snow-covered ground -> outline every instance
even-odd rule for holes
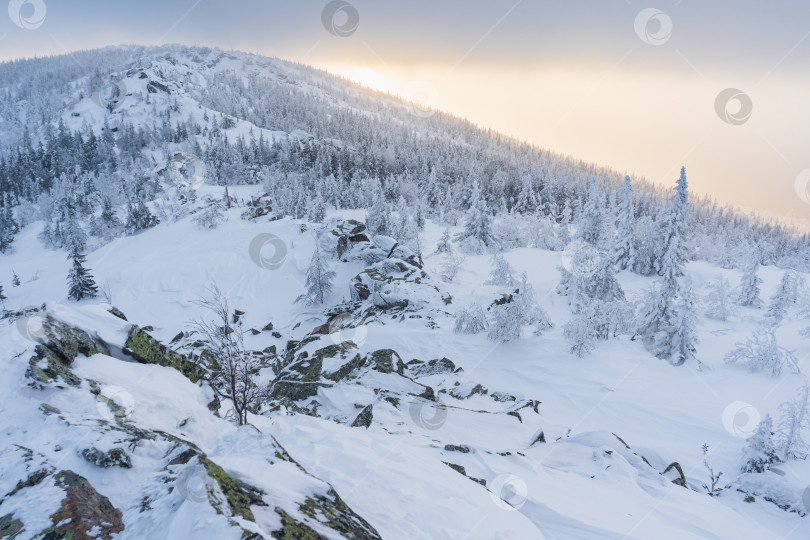
[[[35,345],[14,322],[0,327],[0,357],[4,374],[0,381],[1,495],[31,473],[18,448],[29,448],[40,462],[81,474],[123,514],[123,538],[239,537],[240,532],[210,505],[177,498],[141,512],[143,498],[159,492],[166,448],[156,441],[140,441],[131,448],[132,469],[98,468],[78,453],[91,443],[104,450],[117,444],[115,432],[101,430],[97,421],[109,413],[89,390],[88,378],[127,397],[128,421],[144,430],[159,430],[195,444],[229,474],[265,491],[270,507],[254,507],[257,527],[265,533],[281,525],[271,508],[298,500],[328,484],[384,538],[526,538],[749,539],[810,538],[810,520],[756,496],[752,503],[737,489],[725,489],[715,498],[699,491],[709,478],[703,459],[730,485],[738,475],[749,426],[793,396],[810,371],[810,342],[797,336],[807,323],[790,317],[776,331],[781,345],[793,350],[803,372],[774,377],[723,363],[724,354],[760,326],[764,311],[744,307],[726,323],[699,316],[698,361],[675,367],[652,356],[639,341],[623,336],[600,343],[593,353],[580,359],[570,353],[561,329],[571,315],[566,299],[556,293],[562,253],[524,247],[504,253],[507,260],[527,277],[555,326],[538,337],[529,333],[510,343],[494,343],[482,335],[454,334],[452,313],[473,301],[489,302],[509,288],[484,285],[490,270],[489,256],[470,256],[452,284],[440,280],[443,256],[426,256],[424,269],[451,304],[434,297],[421,318],[379,317],[350,333],[364,355],[380,349],[394,349],[404,361],[447,358],[463,370],[418,378],[438,391],[443,408],[413,400],[413,383],[395,374],[369,371],[353,381],[318,389],[319,418],[282,409],[249,416],[250,426],[238,428],[205,408],[213,393],[204,385],[195,385],[173,369],[99,355],[78,358],[71,369],[85,381],[78,387],[35,389],[24,375]],[[332,262],[337,286],[322,308],[293,303],[302,292],[319,225],[288,219],[255,222],[242,220],[236,207],[216,230],[200,230],[190,217],[117,240],[88,254],[87,266],[131,324],[153,327],[152,335],[165,344],[205,312],[194,301],[216,284],[243,315],[244,327],[260,329],[271,321],[282,339],[263,332],[245,338],[251,351],[274,345],[280,350],[325,322],[328,308],[350,299],[349,281],[367,266],[360,261]],[[37,221],[19,232],[13,252],[0,257],[0,274],[5,282],[14,269],[23,284],[5,289],[9,311],[45,302],[52,317],[94,333],[109,344],[124,346],[129,324],[107,313],[103,300],[68,301],[65,280],[69,264],[64,251],[45,250],[35,238],[43,224]],[[0,516],[12,514],[25,524],[24,539],[46,528],[61,499],[53,482],[42,482],[0,502]],[[801,510],[804,491],[810,484],[810,463],[802,460],[786,462],[767,475]],[[277,269],[261,268],[250,259],[249,244],[261,232],[282,238],[287,256]],[[704,295],[718,274],[737,284],[741,273],[694,261],[687,266],[697,291]],[[296,474],[266,460],[277,441],[308,474]],[[629,297],[639,296],[654,280],[623,271],[618,278]],[[773,267],[761,268],[763,299],[774,294],[783,271]],[[678,461],[692,490],[677,485],[659,472]],[[430,254],[444,229],[429,221],[422,240]],[[457,400],[449,389],[484,385],[490,393]],[[350,426],[354,415],[373,403],[373,420],[368,428]],[[255,187],[230,187],[231,194],[241,199],[258,194]],[[364,219],[364,212],[331,212],[329,217]],[[325,335],[306,349],[312,351],[334,343]],[[223,188],[203,186],[199,193],[221,197]],[[60,414],[44,414],[41,402],[59,409]],[[494,392],[512,395],[515,401],[496,401]],[[445,463],[463,466],[467,478]],[[542,429],[546,442],[531,444]],[[270,370],[261,371],[266,383],[274,377]],[[538,400],[537,413],[531,406],[515,407]],[[396,405],[383,396],[402,397]]]

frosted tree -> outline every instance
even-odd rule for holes
[[[366,224],[371,233],[377,235],[391,235],[391,228],[389,222],[389,209],[385,201],[381,186],[377,182],[372,201],[372,206],[368,209],[366,217]]]
[[[611,255],[611,258],[618,271],[633,267],[635,257],[634,234],[635,214],[633,198],[633,192],[630,177],[626,175],[624,187],[619,190],[618,197],[619,195],[617,222],[617,231]]]
[[[680,175],[675,188],[675,193],[670,200],[670,204],[663,218],[663,225],[661,239],[661,257],[657,260],[656,269],[658,274],[668,279],[682,276],[684,272],[684,265],[690,259],[688,220],[690,209],[687,180],[685,167],[682,167]]]
[[[781,453],[781,457],[785,460],[798,459],[805,459],[808,455],[810,448],[803,438],[802,432],[810,428],[810,388],[806,384],[799,391],[796,397],[791,401],[782,403],[779,407],[781,414],[780,421],[778,426],[777,447]]]
[[[765,371],[775,376],[780,375],[785,368],[792,373],[799,373],[798,361],[792,352],[783,347],[779,346],[772,327],[768,327],[757,331],[743,342],[737,343],[734,349],[726,354],[725,362],[730,364],[741,363],[745,365],[752,371]]]
[[[491,261],[493,268],[489,275],[489,279],[484,283],[490,285],[507,286],[511,287],[516,285],[517,281],[514,276],[515,270],[502,255],[498,254],[492,256]]]
[[[727,321],[734,313],[734,308],[731,288],[728,279],[722,276],[718,276],[710,292],[705,299],[706,302],[705,315],[710,318],[722,321]]]
[[[676,352],[678,359],[677,365],[681,364],[688,359],[695,357],[696,350],[696,346],[698,342],[697,331],[697,322],[695,312],[695,296],[691,279],[687,276],[682,278],[682,284],[679,297],[676,304],[675,316],[673,322],[675,330],[672,340],[676,346]]]
[[[759,266],[758,257],[752,256],[749,263],[746,267],[744,271],[738,293],[737,302],[740,306],[757,308],[761,307],[762,303],[759,286],[762,284],[762,279],[758,277],[757,273]]]
[[[760,422],[754,434],[747,439],[746,445],[743,450],[743,464],[741,468],[741,473],[761,473],[769,470],[771,465],[780,461],[774,439],[774,433],[773,420],[768,413]]]
[[[308,214],[308,219],[315,223],[323,223],[326,218],[326,204],[320,192],[318,192],[315,198],[309,203]]]
[[[540,334],[543,330],[552,326],[551,320],[542,308],[535,301],[532,287],[527,281],[525,273],[521,278],[520,287],[513,292],[496,301],[490,309],[491,315],[488,335],[489,339],[498,342],[507,342],[518,338],[521,334],[524,326],[535,325],[535,334]]]
[[[495,239],[492,233],[492,228],[491,217],[488,210],[485,199],[480,194],[477,182],[473,184],[473,188],[470,200],[471,205],[465,223],[464,230],[455,237],[455,240],[470,253],[479,254],[483,252],[484,248],[495,244]]]
[[[781,279],[775,295],[771,298],[766,315],[774,324],[779,324],[784,318],[789,308],[797,303],[799,290],[799,276],[795,271],[786,270]]]
[[[602,202],[602,198],[599,191],[596,178],[592,177],[588,189],[588,194],[578,226],[576,237],[594,246],[600,246],[605,233],[605,226],[606,222]]]
[[[323,304],[327,295],[331,293],[333,289],[333,283],[336,273],[330,269],[328,263],[321,253],[318,243],[317,241],[307,272],[306,285],[306,293],[298,297],[297,301],[306,301],[311,304]]]
[[[3,287],[1,283],[0,285],[0,302],[2,302],[8,298],[4,295]]]
[[[597,331],[591,317],[596,307],[589,303],[581,312],[570,319],[563,327],[563,334],[568,342],[570,352],[576,356],[581,358],[592,352],[596,345],[597,337]]]
[[[94,280],[88,269],[83,266],[86,260],[78,244],[74,244],[68,258],[72,260],[72,265],[67,278],[69,289],[68,295],[70,299],[77,301],[87,298],[97,297],[98,289]]]
[[[632,262],[631,270],[636,273],[642,275],[651,275],[655,273],[655,262],[657,257],[658,245],[658,232],[655,221],[649,216],[640,216],[633,226],[633,250],[634,256]]]
[[[12,285],[15,287],[20,286],[21,282],[19,277],[16,271],[12,271],[13,276],[12,277]]]
[[[202,229],[216,229],[225,219],[220,202],[208,199],[208,206],[203,209],[193,218],[194,222]]]
[[[449,254],[453,252],[451,241],[451,234],[449,228],[445,228],[445,229],[437,245],[435,253],[440,254],[442,253]]]
[[[448,253],[445,258],[445,262],[442,269],[441,275],[444,281],[451,283],[454,281],[461,268],[466,261],[466,257],[460,254]]]
[[[462,334],[476,334],[482,332],[487,329],[488,325],[485,313],[480,304],[475,303],[456,312],[455,317],[455,321],[454,332]]]
[[[14,218],[10,202],[7,201],[0,206],[0,253],[8,252],[14,239],[15,234],[19,231],[19,227]],[[2,199],[0,199],[0,203],[2,203]]]
[[[211,314],[212,318],[202,317],[191,325],[201,337],[203,352],[200,356],[201,361],[208,359],[209,381],[211,387],[218,397],[231,401],[237,425],[246,425],[248,412],[257,412],[259,401],[262,395],[262,390],[255,381],[255,376],[262,367],[254,356],[247,351],[244,345],[244,336],[241,322],[235,323],[235,312],[231,312],[227,297],[214,285],[209,290],[210,296],[196,301],[197,305],[204,308]]]
[[[528,214],[534,212],[538,205],[538,201],[534,189],[532,179],[529,175],[524,180],[516,202],[513,208],[513,211],[519,214]]]

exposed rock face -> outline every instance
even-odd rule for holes
[[[43,538],[81,540],[89,540],[93,538],[111,539],[113,534],[118,533],[124,530],[121,512],[112,505],[108,499],[96,491],[87,480],[71,471],[61,471],[54,476],[57,486],[64,489],[66,495],[62,502],[59,510],[50,517],[55,525],[43,532]]]
[[[339,344],[331,345],[317,350],[312,356],[302,353],[296,361],[282,371],[271,384],[271,388],[269,398],[275,400],[282,400],[286,399],[296,401],[317,395],[318,387],[326,385],[321,379],[324,358],[332,358],[339,355],[345,356],[347,350],[356,347],[350,340]],[[303,345],[298,343],[298,349]]]
[[[131,458],[123,448],[114,448],[105,452],[93,447],[82,450],[81,454],[87,461],[103,468],[117,467],[128,468],[132,468]]]
[[[42,322],[41,341],[35,348],[35,354],[29,361],[29,367],[26,373],[27,377],[40,387],[50,384],[59,384],[59,381],[75,386],[80,384],[81,379],[73,374],[69,368],[79,353],[89,356],[100,353],[109,355],[109,349],[103,341],[91,335],[85,331],[71,326],[55,319],[51,315],[44,314],[40,317]]]
[[[356,418],[351,425],[351,427],[363,427],[367,428],[370,427],[373,418],[372,405],[370,404],[364,408]]]
[[[206,373],[204,369],[181,354],[170,349],[151,336],[143,329],[135,325],[130,330],[123,352],[133,357],[136,361],[146,364],[154,364],[177,369],[191,381],[196,382],[204,377]]]

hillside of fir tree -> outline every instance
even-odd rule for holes
[[[757,539],[810,538],[810,288],[810,235],[689,193],[689,162],[666,188],[540,148],[309,67],[253,54],[177,45],[117,47],[0,63],[0,538],[150,538]]]

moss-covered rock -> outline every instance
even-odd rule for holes
[[[110,503],[109,499],[98,493],[92,485],[84,478],[71,471],[61,471],[55,475],[56,486],[65,490],[65,497],[62,501],[60,507],[51,517],[53,525],[40,533],[42,538],[55,539],[63,538],[68,539],[103,538],[108,540],[115,534],[125,530],[121,512]]]
[[[262,506],[267,506],[262,497],[263,493],[261,490],[243,482],[229,475],[218,465],[206,457],[205,454],[200,454],[198,458],[200,462],[205,468],[209,476],[216,481],[220,489],[225,496],[232,514],[240,516],[245,519],[251,521],[256,521],[250,507],[251,505]]]
[[[311,357],[304,352],[299,355],[298,360],[293,363],[282,371],[271,384],[269,396],[271,400],[284,400],[299,401],[317,395],[318,388],[325,385],[321,380],[322,375],[323,359],[332,358],[337,356],[344,357],[348,354],[348,350],[356,348],[355,344],[349,340],[339,344],[335,344],[316,350]],[[297,348],[299,350],[303,346],[299,344]]]
[[[366,359],[359,354],[356,354],[353,359],[346,363],[337,370],[330,373],[324,373],[324,377],[330,380],[337,382],[348,378],[352,372],[362,367],[366,363]]]
[[[391,373],[395,371],[395,366],[402,362],[400,355],[395,351],[391,349],[382,349],[373,352],[370,356],[370,359],[374,366],[374,369],[383,373]]]
[[[148,334],[145,330],[134,325],[130,330],[123,352],[133,357],[136,361],[146,364],[155,364],[167,367],[171,367],[179,371],[191,381],[196,383],[206,375],[205,369],[185,356],[170,349]]]
[[[11,513],[0,517],[0,539],[5,538],[14,538],[24,529],[24,525],[20,520],[15,518]]]
[[[307,497],[304,503],[299,506],[300,511],[308,517],[317,521],[335,531],[345,538],[354,539],[377,539],[381,538],[379,534],[371,525],[353,511],[339,496],[334,490],[330,489],[327,494],[313,497]]]
[[[94,464],[99,467],[104,468],[116,467],[127,468],[132,468],[131,458],[124,449],[116,447],[105,452],[93,447],[82,449],[81,453],[82,457],[89,462]]]

